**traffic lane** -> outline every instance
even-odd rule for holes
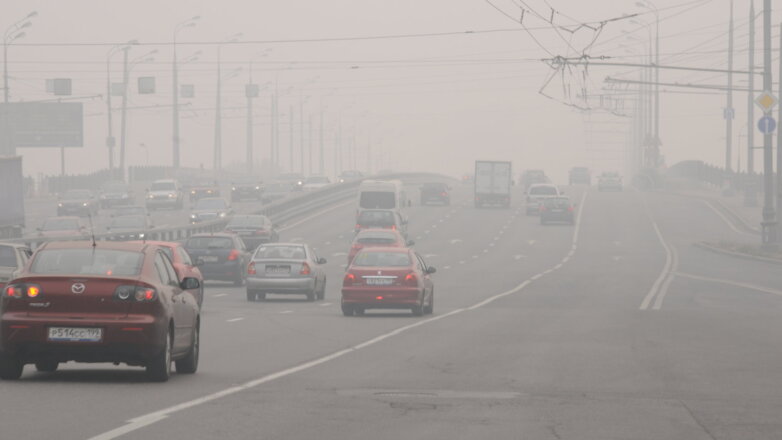
[[[721,307],[752,307],[758,309],[764,307],[766,302],[758,303],[751,301],[744,295],[749,289],[739,285],[755,286],[773,291],[780,291],[779,282],[778,265],[757,261],[736,258],[712,252],[693,246],[696,243],[706,241],[713,242],[746,240],[747,235],[733,231],[717,213],[703,203],[690,203],[691,199],[666,194],[650,193],[645,195],[653,216],[658,222],[663,237],[677,254],[676,266],[671,270],[682,275],[675,274],[671,285],[675,285],[683,278],[690,277],[687,285],[691,285],[693,280],[703,283],[702,289],[682,291],[686,296],[685,302],[713,303],[714,298],[707,298],[710,290],[718,284],[732,287],[731,291],[735,293],[732,297],[720,297],[725,301]],[[766,292],[767,299],[772,300],[779,295]],[[669,294],[665,300],[675,298]],[[756,242],[758,237],[749,237]],[[735,283],[731,285],[724,282]]]
[[[302,308],[301,313],[290,313],[279,319],[245,319],[236,322],[237,326],[245,325],[266,326],[275,325],[284,319],[283,334],[303,336],[303,341],[287,339],[263,328],[248,332],[242,332],[237,336],[219,345],[220,350],[231,344],[247,345],[236,340],[249,333],[257,335],[255,344],[264,346],[256,340],[270,334],[269,344],[275,347],[270,352],[281,352],[287,355],[294,351],[301,349],[313,339],[328,337],[319,341],[316,345],[321,348],[328,347],[337,340],[342,341],[342,345],[335,345],[336,349],[356,344],[373,337],[384,337],[381,335],[399,331],[400,327],[408,325],[419,325],[421,318],[413,318],[407,313],[380,313],[361,318],[342,318],[336,303],[330,312],[318,313],[313,304]],[[446,294],[443,300],[439,299],[435,319],[456,311],[448,302],[465,301],[471,304],[497,292],[491,290],[476,292],[463,286],[468,286],[467,280],[475,278],[474,273],[466,271],[455,271],[449,276],[458,278],[453,285],[451,294]],[[231,368],[236,369],[236,362],[230,360],[230,352],[236,352],[232,350],[224,354],[216,354],[208,359],[216,361],[226,361],[224,368],[215,368],[215,371],[224,372]],[[266,365],[282,360],[264,358],[257,361],[265,366],[257,369],[257,373],[279,371],[286,365],[268,369]],[[476,261],[473,268],[479,273],[493,263],[487,259]],[[503,219],[510,213],[506,210],[492,211]],[[310,353],[301,359],[312,359],[314,354]],[[263,312],[271,315],[270,308],[264,307]],[[559,251],[563,252],[569,249],[570,238],[566,242],[568,247]],[[302,356],[309,350],[302,350],[298,355]],[[283,343],[282,349],[276,348]],[[309,331],[314,328],[318,330]]]
[[[283,315],[279,320],[267,317],[269,303],[254,303],[250,305],[243,299],[240,307],[226,309],[225,304],[211,299],[213,290],[229,291],[227,298],[244,298],[244,289],[208,282],[207,300],[202,317],[202,347],[202,362],[199,375],[191,378],[180,376],[174,378],[164,389],[175,397],[170,402],[176,402],[186,397],[208,392],[211,386],[227,386],[235,381],[237,376],[253,377],[258,374],[259,364],[245,361],[252,347],[277,346],[271,358],[265,349],[249,355],[261,357],[264,361],[273,360],[267,369],[279,368],[287,364],[310,356],[314,353],[331,346],[323,340],[330,338],[319,325],[312,327],[311,319],[306,314],[317,310],[319,316],[344,322],[338,309],[333,308],[328,312],[318,310],[319,304],[305,303],[308,310],[298,307],[298,314],[302,316],[301,322],[288,322]],[[157,390],[160,385],[146,383],[141,369],[116,368],[103,365],[87,366],[83,364],[70,364],[54,375],[44,375],[28,372],[23,382],[35,384],[42,382],[69,383],[109,383],[112,377],[117,377],[120,384],[127,382],[137,384],[142,393]],[[334,231],[341,227],[344,214],[337,211],[333,219],[326,222],[320,217],[318,232],[322,233],[324,229]],[[101,397],[79,389],[79,397],[100,401]],[[118,424],[125,420],[127,413],[124,409],[118,414],[114,414]],[[48,425],[40,427],[42,435],[54,433]],[[407,323],[412,319],[408,313],[397,317]],[[265,326],[259,329],[257,319],[262,316]],[[343,338],[336,338],[330,343],[337,344],[344,344]],[[14,388],[2,390],[10,396],[15,395]],[[4,426],[10,428],[15,425],[10,421],[3,421]],[[356,338],[363,338],[367,335],[348,332]],[[211,367],[210,360],[224,363]],[[63,399],[73,399],[73,395],[62,394]],[[148,406],[140,406],[138,413],[143,412]],[[399,324],[387,323],[384,328]],[[166,397],[162,397],[158,402],[162,404]],[[75,438],[82,438],[86,435],[76,435]],[[195,378],[199,379],[195,386],[193,382]],[[212,346],[214,351],[207,349]],[[112,412],[107,406],[106,411]],[[341,277],[334,277],[341,281]]]

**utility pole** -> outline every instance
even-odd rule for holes
[[[180,166],[180,162],[179,111],[179,96],[178,73],[178,64],[176,48],[176,30],[174,36],[173,48],[172,71],[173,75],[172,84],[173,107],[172,116],[172,165],[174,169],[178,169]]]
[[[217,89],[216,96],[215,119],[213,162],[213,168],[216,178],[222,166],[221,161],[221,119],[221,87],[222,83],[221,62],[221,51],[222,45],[218,44],[217,49]]]
[[[762,229],[762,238],[764,246],[776,248],[777,244],[776,229],[777,225],[776,214],[774,206],[774,186],[773,153],[772,145],[773,141],[773,133],[768,130],[764,135],[764,198]],[[773,94],[772,63],[772,58],[771,54],[772,50],[771,37],[772,28],[771,23],[771,0],[764,0],[763,18],[764,26],[764,70],[763,79],[764,91]],[[765,117],[771,117],[771,109],[765,112]]]
[[[734,35],[733,0],[731,0],[730,5],[729,41],[728,48],[728,80],[727,103],[724,116],[726,120],[726,141],[725,164],[725,171],[729,176],[732,172],[732,137],[734,113],[733,104],[733,61],[734,39]]]
[[[748,96],[748,102],[747,157],[747,175],[744,206],[757,206],[754,175],[754,132],[755,128],[754,113],[754,80],[755,75],[754,70],[755,32],[755,15],[754,0],[751,0],[750,5],[749,30],[749,48],[748,57],[749,61]]]
[[[128,58],[130,47],[127,46],[123,48],[123,74],[122,97],[121,119],[120,138],[120,159],[119,164],[120,174],[125,181],[125,157],[126,135],[127,103],[129,73]]]
[[[275,154],[276,154],[275,149],[276,141],[275,143],[276,129],[275,106],[275,97],[276,89],[275,92],[270,95],[270,161],[270,174],[273,175],[276,173],[276,162],[277,160]]]
[[[289,128],[290,134],[289,139],[290,143],[289,154],[289,161],[290,173],[294,172],[294,108],[292,104],[289,107],[290,114],[289,121]]]
[[[313,169],[313,152],[312,131],[312,127],[313,117],[311,113],[308,118],[308,142],[307,140],[308,146],[308,175],[312,175]]]
[[[300,151],[300,171],[303,176],[305,172],[305,168],[304,164],[305,160],[304,149],[304,141],[305,143],[304,134],[304,101],[303,96],[300,100],[300,114],[299,127],[300,137],[299,141]]]
[[[777,164],[776,185],[777,183],[776,194],[777,200],[776,204],[777,216],[782,210],[782,137],[777,133]],[[780,48],[779,71],[779,80],[782,81],[782,32],[780,34]],[[779,227],[782,227],[782,223],[777,220],[777,240],[782,236],[782,232]],[[778,106],[778,113],[777,122],[782,121],[782,106]],[[782,82],[780,82],[780,91],[782,91]],[[782,23],[780,24],[780,31],[782,31]]]
[[[323,110],[321,107],[320,116],[319,139],[319,175],[325,175],[324,149],[324,117]]]
[[[115,48],[112,48],[107,57],[107,108],[108,130],[106,144],[108,152],[109,168],[110,174],[114,168],[114,162],[113,151],[115,144],[115,140],[113,136],[113,116],[111,100],[112,93],[111,92],[111,74],[110,63],[111,55]]]
[[[252,102],[254,91],[252,75],[252,62],[249,63],[249,83],[246,90],[247,104],[246,140],[246,159],[247,173],[252,176],[253,168],[253,107]]]

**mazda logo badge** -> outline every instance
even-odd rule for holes
[[[71,287],[71,289],[72,293],[76,294],[80,294],[84,292],[86,288],[86,286],[82,283],[74,283]]]

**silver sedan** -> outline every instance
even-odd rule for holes
[[[319,257],[307,244],[293,243],[267,243],[259,246],[253,254],[248,269],[246,281],[248,301],[264,300],[269,293],[278,294],[304,294],[310,302],[325,298],[326,273],[322,265],[326,263],[325,259]]]

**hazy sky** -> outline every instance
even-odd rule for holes
[[[319,117],[323,108],[327,174],[332,174],[337,125],[341,115],[343,140],[355,138],[359,147],[358,166],[366,169],[366,145],[372,143],[374,168],[434,170],[456,175],[471,172],[475,158],[513,160],[516,172],[526,168],[545,168],[560,181],[569,167],[582,164],[597,169],[623,169],[631,119],[602,111],[582,112],[557,101],[578,102],[583,89],[590,95],[602,95],[605,76],[638,79],[638,70],[631,67],[574,68],[556,76],[545,90],[554,100],[537,93],[553,70],[538,60],[553,55],[574,56],[595,40],[586,53],[593,57],[610,56],[619,62],[643,62],[649,35],[648,29],[627,19],[598,24],[628,14],[642,13],[639,19],[653,24],[655,16],[631,1],[589,0],[491,0],[510,19],[484,0],[433,0],[237,1],[5,0],[0,8],[0,26],[7,27],[33,10],[39,12],[26,36],[8,49],[12,100],[46,100],[45,78],[73,78],[73,95],[85,97],[85,148],[68,150],[66,162],[68,172],[87,172],[107,167],[106,136],[106,56],[111,44],[136,39],[143,44],[130,50],[131,59],[157,49],[154,62],[138,64],[131,72],[127,143],[127,164],[145,164],[147,145],[150,164],[171,165],[172,35],[175,24],[199,14],[197,26],[180,31],[178,53],[181,59],[202,50],[199,60],[180,66],[180,84],[194,84],[197,97],[181,100],[182,166],[212,166],[216,80],[216,47],[212,44],[240,31],[239,43],[222,47],[223,73],[242,67],[240,74],[223,83],[223,164],[241,164],[245,153],[246,100],[243,91],[252,59],[254,83],[274,83],[280,91],[282,166],[288,168],[289,107],[295,107],[295,163],[299,163],[299,106],[304,97],[305,121],[313,120],[313,148],[320,146]],[[728,0],[678,1],[657,0],[660,11],[661,64],[724,68],[727,64]],[[706,94],[663,93],[661,135],[668,164],[693,157],[722,165],[724,154],[724,92],[701,91]],[[269,157],[269,88],[254,102],[255,158]],[[24,149],[26,173],[59,173],[58,149]],[[736,0],[736,69],[746,69],[748,0]],[[661,81],[725,85],[725,74],[662,71]],[[745,149],[746,93],[736,93],[735,142]],[[155,76],[158,86],[156,95],[138,95],[134,86],[137,76]],[[617,111],[632,116],[635,94],[621,93]],[[349,37],[400,36],[409,34],[419,36],[341,41],[300,41]],[[121,80],[121,55],[114,55],[111,66],[112,81]],[[558,32],[536,14],[551,18],[551,5],[555,24],[563,26]],[[526,4],[524,30],[519,23],[521,4]],[[119,135],[119,111],[114,112],[114,132]],[[736,86],[746,86],[745,77],[738,76]],[[590,24],[571,34],[578,22]],[[757,64],[761,62],[759,27]],[[782,20],[782,14],[774,13],[774,24]],[[599,98],[593,97],[590,104],[599,108]],[[121,100],[115,96],[113,106],[118,109]],[[48,43],[87,43],[56,46]]]

